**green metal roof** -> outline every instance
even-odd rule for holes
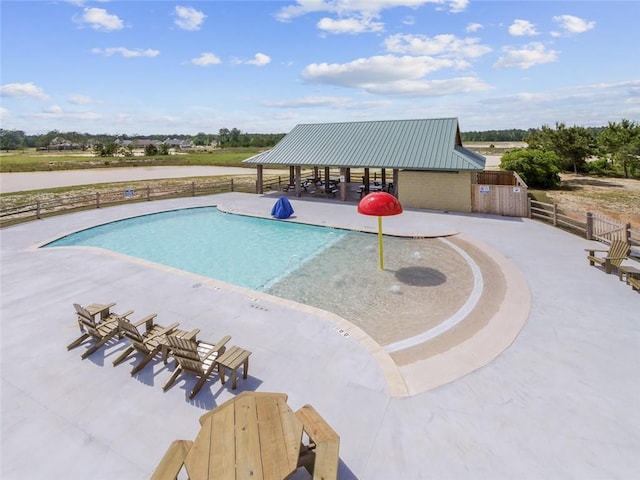
[[[299,124],[278,143],[273,149],[245,160],[248,164],[356,168],[360,167],[398,169],[427,170],[484,170],[485,158],[464,148],[461,143],[457,118],[444,118],[442,119],[426,119],[354,122],[315,124]]]

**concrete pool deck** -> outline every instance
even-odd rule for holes
[[[640,330],[640,295],[613,276],[588,265],[584,249],[596,244],[529,219],[414,211],[384,220],[385,233],[457,235],[495,252],[500,265],[527,282],[521,300],[530,299],[529,316],[512,343],[497,358],[463,377],[424,392],[398,396],[378,358],[365,343],[313,309],[300,308],[245,290],[204,280],[200,277],[88,249],[38,249],[34,247],[76,230],[122,218],[176,208],[217,204],[237,213],[259,214],[272,206],[275,197],[238,194],[139,203],[54,217],[1,229],[1,478],[6,479],[67,478],[148,479],[171,441],[196,437],[199,415],[244,390],[287,392],[292,409],[311,402],[341,436],[339,478],[381,479],[398,478],[636,478],[640,468],[639,358]],[[195,399],[189,402],[186,390],[196,382],[188,377],[163,394],[162,389],[171,369],[156,361],[132,378],[129,374],[131,360],[113,368],[111,364],[125,346],[117,341],[84,360],[79,359],[83,347],[67,352],[65,346],[78,335],[72,303],[116,302],[115,312],[134,309],[133,321],[156,311],[158,324],[180,322],[182,329],[201,328],[199,338],[215,340],[228,333],[232,343],[253,351],[248,378],[234,390],[209,381]],[[375,219],[354,215],[355,206],[323,201],[293,200],[298,219],[339,226],[375,228]],[[401,383],[427,382],[438,372],[417,366]],[[519,301],[505,306],[504,319],[523,311]]]

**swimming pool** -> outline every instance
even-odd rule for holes
[[[259,291],[264,291],[280,279],[310,260],[344,236],[356,234],[344,230],[221,213],[216,207],[200,207],[152,214],[110,223],[77,232],[47,244],[45,247],[76,246],[93,246],[140,258]]]
[[[199,207],[138,216],[83,230],[49,243],[44,247],[93,246],[140,258],[322,309],[340,316],[361,328],[390,353],[441,335],[444,327],[451,331],[473,306],[476,300],[471,293],[478,288],[479,275],[472,259],[454,242],[446,239],[385,237],[385,270],[378,270],[377,238],[375,234],[221,212],[215,207]]]

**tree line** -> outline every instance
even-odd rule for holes
[[[569,127],[562,123],[556,123],[555,127],[546,126],[530,131],[523,141],[527,143],[527,148],[512,150],[502,155],[500,169],[516,171],[530,187],[553,188],[560,186],[560,172],[570,172],[609,176],[622,176],[626,178],[640,178],[640,123],[623,118],[620,122],[609,122],[607,126],[596,130],[578,126]]]
[[[640,177],[640,125],[634,121],[623,119],[619,122],[609,122],[606,126],[589,128],[575,125],[571,127],[559,122],[553,127],[547,125],[526,130],[514,129],[461,132],[463,141],[485,141],[489,142],[508,141],[519,141],[527,143],[527,148],[507,152],[502,157],[501,168],[518,172],[529,186],[552,187],[560,184],[559,173],[563,171],[611,176]],[[220,148],[241,147],[271,148],[287,134],[250,134],[237,129],[221,128],[217,134],[199,133],[195,135],[161,135],[135,136],[121,135],[115,136],[106,134],[96,135],[85,133],[51,131],[43,135],[27,135],[21,130],[0,130],[0,148],[6,150],[28,148],[47,148],[56,137],[62,137],[67,141],[85,148],[92,148],[98,156],[110,156],[122,153],[121,141],[146,139],[162,141],[168,137],[191,142],[195,146],[215,145]],[[167,148],[151,146],[145,153],[151,155],[167,153]]]
[[[244,147],[268,148],[273,146],[284,137],[285,133],[275,134],[246,133],[236,128],[231,129],[223,128],[216,134],[200,132],[195,135],[174,134],[130,135],[94,134],[72,131],[62,132],[54,129],[45,134],[29,135],[20,130],[10,130],[0,129],[0,149],[8,151],[31,148],[44,149],[50,148],[53,140],[57,138],[62,138],[79,149],[92,149],[96,145],[108,146],[116,144],[118,140],[123,141],[129,140],[133,142],[144,139],[153,140],[160,142],[168,138],[188,141],[195,146],[208,146],[215,145],[223,148]]]

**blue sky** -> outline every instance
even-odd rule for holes
[[[288,133],[296,124],[371,120],[458,117],[462,131],[537,127],[563,122],[568,125],[599,126],[625,118],[640,121],[640,37],[638,26],[640,1],[357,0],[207,1],[1,1],[0,5],[1,39],[0,110],[1,128],[23,130],[30,135],[54,130],[136,135],[217,133],[222,127],[250,133]]]

